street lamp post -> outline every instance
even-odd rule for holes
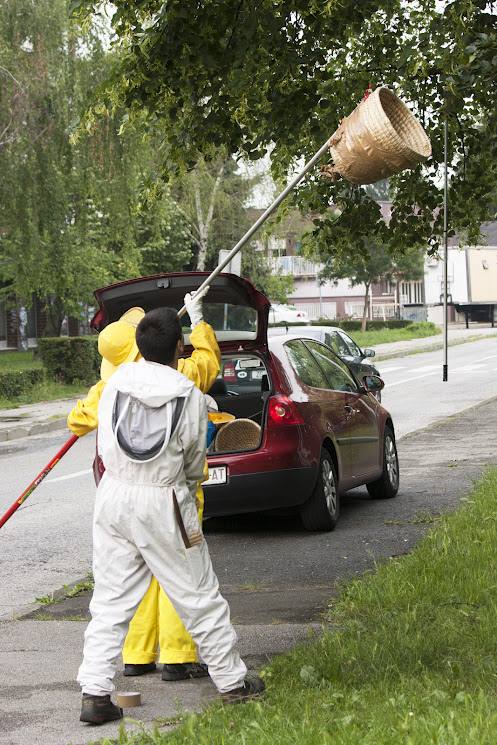
[[[444,252],[443,275],[443,382],[448,382],[448,119],[446,114],[444,122],[444,192],[443,213],[444,235]]]

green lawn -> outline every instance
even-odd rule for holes
[[[81,384],[76,385],[59,383],[52,381],[46,381],[42,384],[34,386],[23,394],[10,399],[6,398],[0,397],[0,410],[5,409],[16,408],[23,405],[49,401],[60,399],[69,398],[75,399],[86,395]]]
[[[0,352],[0,372],[36,367],[37,368],[42,368],[42,362],[35,357],[34,349],[26,352]]]
[[[492,745],[496,742],[497,710],[497,471],[489,471],[455,514],[442,518],[411,555],[385,563],[375,571],[348,584],[328,612],[333,631],[274,660],[265,670],[268,691],[260,702],[223,708],[219,703],[208,708],[203,714],[187,716],[177,731],[121,735],[118,743],[184,745],[323,745]]]
[[[60,383],[53,381],[45,381],[44,383],[34,386],[22,394],[13,398],[4,398],[0,396],[0,410],[12,408],[16,408],[23,405],[65,398],[77,398],[83,394],[84,387],[80,383],[75,385]],[[12,371],[30,368],[43,368],[42,362],[37,359],[33,350],[25,352],[0,352],[0,372]]]
[[[441,333],[440,328],[434,324],[429,322],[420,322],[404,328],[392,329],[387,328],[363,332],[359,331],[347,332],[356,342],[362,348],[374,346],[380,344],[428,337],[437,335]]]

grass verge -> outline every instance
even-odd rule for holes
[[[379,344],[410,340],[420,338],[424,338],[441,334],[440,328],[431,322],[419,322],[405,328],[392,329],[388,328],[366,331],[347,332],[361,348],[370,347]]]
[[[75,398],[82,395],[84,387],[81,383],[77,384],[66,384],[53,381],[46,381],[40,384],[36,385],[17,396],[9,398],[0,397],[0,410],[14,408],[24,405],[66,398]],[[0,352],[0,372],[20,370],[32,368],[42,369],[43,365],[32,350],[25,352]]]
[[[94,587],[94,581],[92,572],[90,571],[84,579],[72,585],[64,585],[62,589],[44,596],[36,597],[34,600],[42,606],[46,606],[56,604],[65,599],[79,596],[84,592],[92,591]]]
[[[8,398],[0,397],[0,410],[5,409],[18,408],[19,406],[55,400],[60,399],[71,398],[75,399],[84,395],[81,383],[77,384],[65,384],[52,381],[45,381],[44,383],[34,386],[20,395],[12,398]]]
[[[216,703],[199,716],[191,715],[173,733],[155,731],[127,735],[123,729],[117,741],[123,745],[190,745],[231,745],[414,745],[494,745],[497,731],[497,632],[497,561],[495,548],[497,537],[497,468],[484,475],[457,513],[443,517],[410,555],[379,566],[376,571],[348,584],[328,612],[334,630],[274,660],[264,672],[268,687],[265,699],[242,706],[223,707]]]
[[[40,360],[36,358],[34,350],[29,350],[25,352],[0,352],[0,371],[10,371],[29,368],[42,368],[43,366]]]

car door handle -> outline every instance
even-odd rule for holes
[[[345,404],[344,406],[344,410],[348,413],[350,413],[350,414],[354,412],[354,408],[353,406],[349,404]]]

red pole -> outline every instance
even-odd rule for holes
[[[0,529],[14,513],[23,503],[43,480],[65,454],[79,438],[75,435],[72,435],[63,446],[30,484],[16,501],[11,506],[7,511],[0,519]]]

